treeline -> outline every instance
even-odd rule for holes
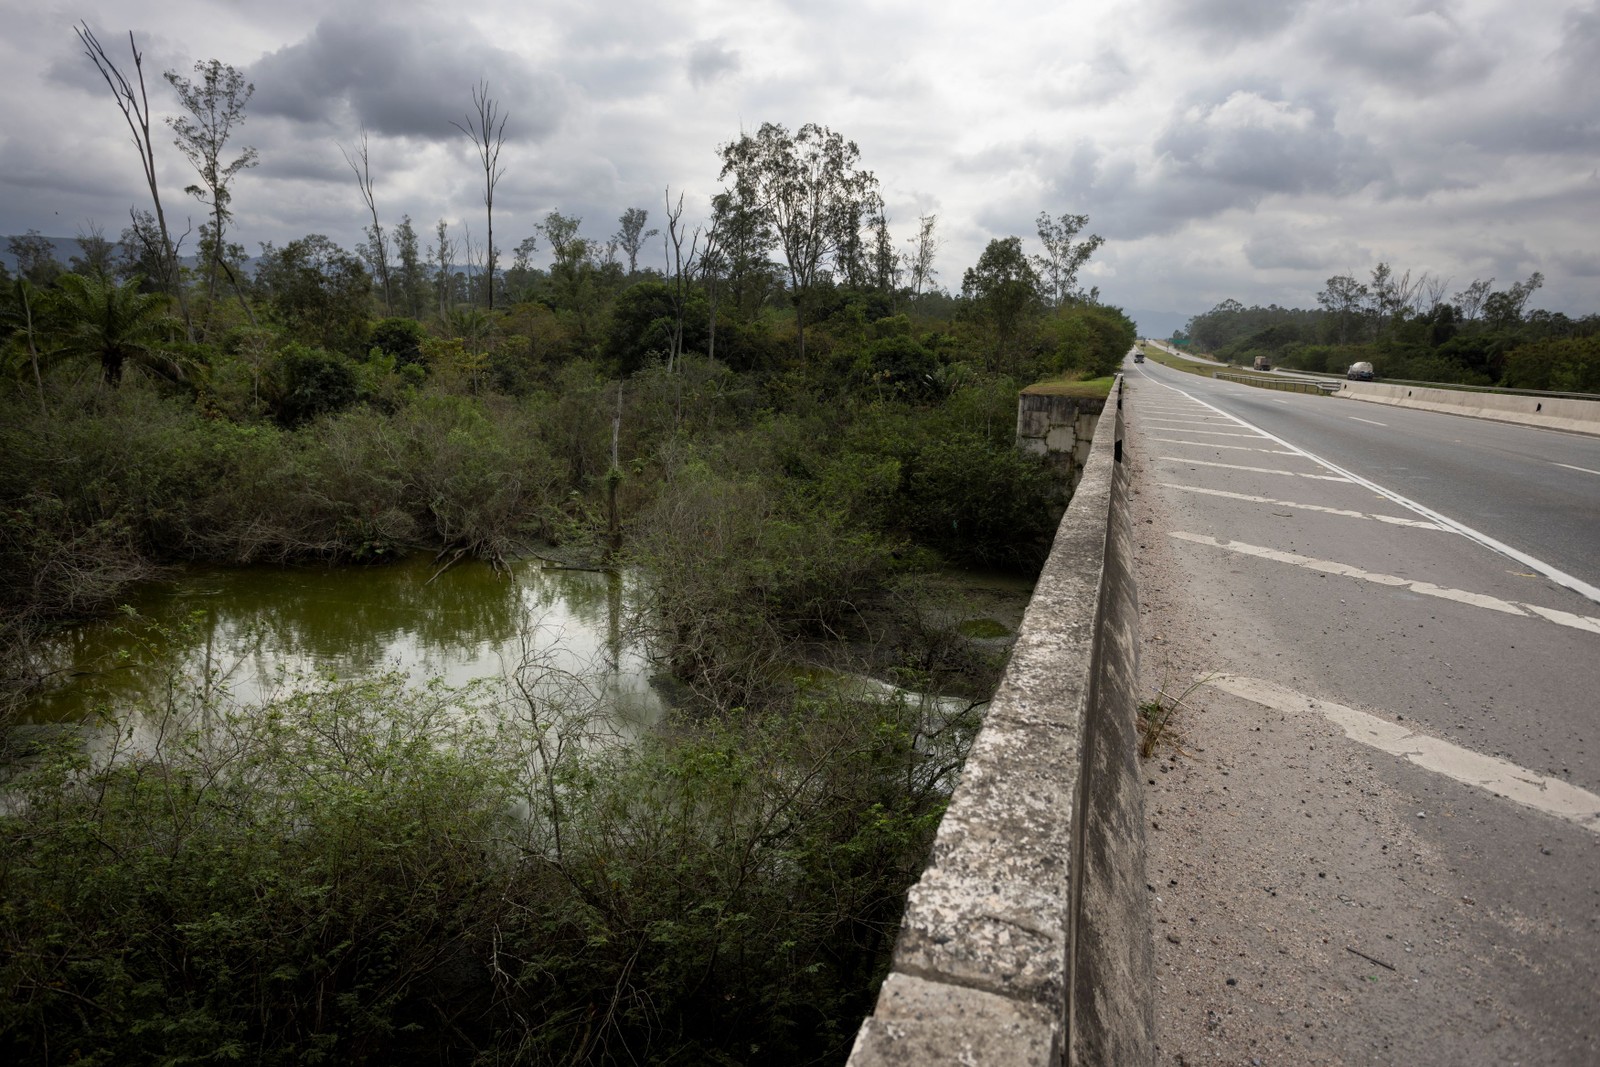
[[[892,545],[912,540],[959,562],[1010,565],[1037,559],[1041,529],[1027,492],[1014,508],[1003,487],[1037,485],[1011,449],[1016,388],[1044,377],[1100,377],[1113,371],[1135,332],[1126,316],[1081,294],[1054,297],[1015,237],[993,242],[957,297],[820,270],[807,287],[803,332],[795,294],[770,263],[742,278],[622,270],[575,236],[552,269],[504,272],[513,301],[496,307],[446,301],[417,318],[391,315],[361,261],[315,235],[274,250],[234,296],[211,303],[203,275],[186,278],[193,341],[172,298],[113,266],[61,272],[37,257],[0,294],[5,464],[0,499],[9,519],[0,549],[0,595],[11,621],[80,617],[113,601],[128,580],[174,561],[372,561],[421,546],[502,560],[519,542],[589,542],[643,522],[682,469],[706,460],[718,477],[756,477],[787,509],[814,508]]]
[[[1449,283],[1426,273],[1414,279],[1409,271],[1397,275],[1388,264],[1379,263],[1366,283],[1347,275],[1332,277],[1317,295],[1318,308],[1246,307],[1231,299],[1190,320],[1177,339],[1234,364],[1250,365],[1257,356],[1267,356],[1276,365],[1315,372],[1342,373],[1355,361],[1371,362],[1379,376],[1398,379],[1574,392],[1600,392],[1600,313],[1579,318],[1528,307],[1530,297],[1544,282],[1540,273],[1497,290],[1492,279],[1479,279],[1447,298]]]

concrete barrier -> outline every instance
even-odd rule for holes
[[[1148,892],[1145,882],[1143,802],[1136,755],[1137,594],[1133,584],[1119,384],[1116,418],[1102,417],[1073,500],[1063,517],[1006,669],[939,830],[927,870],[911,891],[890,974],[853,1047],[850,1067],[901,1065],[1128,1065],[1154,1062],[1154,987]]]
[[[1345,382],[1335,395],[1344,398],[1591,434],[1600,434],[1600,401],[1456,390],[1383,383]]]

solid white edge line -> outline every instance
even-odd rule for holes
[[[1153,383],[1176,392],[1230,420],[1286,447],[1329,470],[1342,475],[1349,480],[1522,565],[1596,603],[1600,603],[1600,589],[1585,582],[1559,569],[1387,488],[1341,467],[1221,409],[1178,387],[1169,385],[1141,372],[1142,376]]]

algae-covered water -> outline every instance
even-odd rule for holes
[[[517,563],[506,574],[479,562],[462,562],[441,572],[430,558],[422,555],[383,567],[229,568],[194,567],[141,590],[116,617],[63,630],[44,646],[44,667],[57,683],[25,712],[24,723],[68,723],[92,719],[98,712],[167,706],[175,686],[239,704],[253,704],[314,684],[397,672],[418,683],[437,679],[451,686],[510,676],[520,664],[537,661],[544,674],[557,673],[581,681],[625,733],[648,727],[662,715],[662,701],[650,684],[650,665],[641,647],[625,638],[624,617],[637,585],[624,573],[556,568],[536,560]]]

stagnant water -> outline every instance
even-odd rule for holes
[[[526,560],[499,574],[482,562],[462,562],[440,573],[429,557],[421,556],[377,568],[188,568],[168,582],[149,585],[128,600],[128,610],[115,617],[61,631],[45,649],[46,668],[60,681],[26,711],[23,723],[83,723],[102,711],[162,707],[173,700],[173,686],[233,703],[252,704],[330,680],[352,681],[384,672],[398,672],[417,683],[437,679],[456,688],[483,679],[507,678],[523,663],[537,662],[542,674],[558,673],[580,679],[623,735],[647,728],[660,718],[664,704],[650,683],[650,665],[641,647],[625,637],[625,616],[638,586],[624,574],[558,568]]]

